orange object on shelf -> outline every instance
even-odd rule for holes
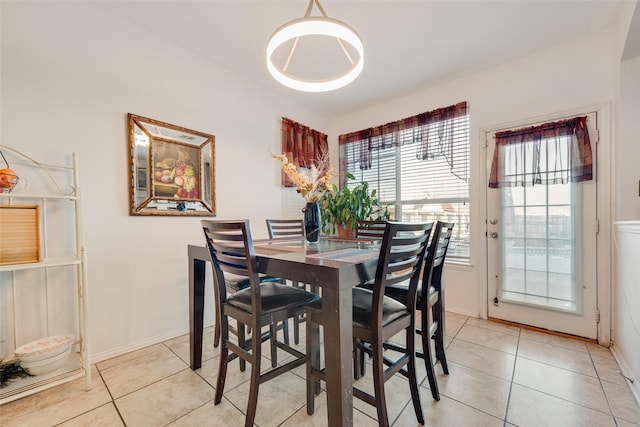
[[[6,192],[9,193],[14,188],[17,183],[19,178],[14,170],[10,168],[8,163],[1,150],[0,151],[0,155],[4,161],[6,168],[0,168],[0,193]]]

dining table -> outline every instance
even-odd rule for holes
[[[309,243],[303,238],[263,240],[253,240],[259,272],[268,275],[316,286],[321,289],[324,324],[323,323],[328,426],[353,426],[353,370],[352,299],[352,288],[374,278],[380,247],[380,239],[335,238],[322,236],[319,242]],[[189,281],[190,367],[194,370],[201,368],[206,265],[211,260],[207,247],[199,245],[188,245]]]

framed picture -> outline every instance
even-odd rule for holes
[[[214,146],[216,138],[212,135],[128,113],[131,190],[130,199],[130,215],[184,215],[215,216]]]

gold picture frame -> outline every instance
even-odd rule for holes
[[[130,215],[212,216],[216,215],[215,202],[215,181],[214,177],[215,151],[215,136],[208,134],[133,114],[128,112],[129,143]]]

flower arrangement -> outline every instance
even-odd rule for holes
[[[316,164],[312,165],[310,169],[304,171],[298,170],[295,164],[291,163],[285,154],[277,155],[272,153],[272,157],[281,162],[282,169],[289,179],[296,185],[298,193],[308,202],[317,202],[325,191],[336,191],[335,186],[331,184],[332,174],[332,168],[329,167],[329,161],[328,156],[324,156],[319,159]]]

